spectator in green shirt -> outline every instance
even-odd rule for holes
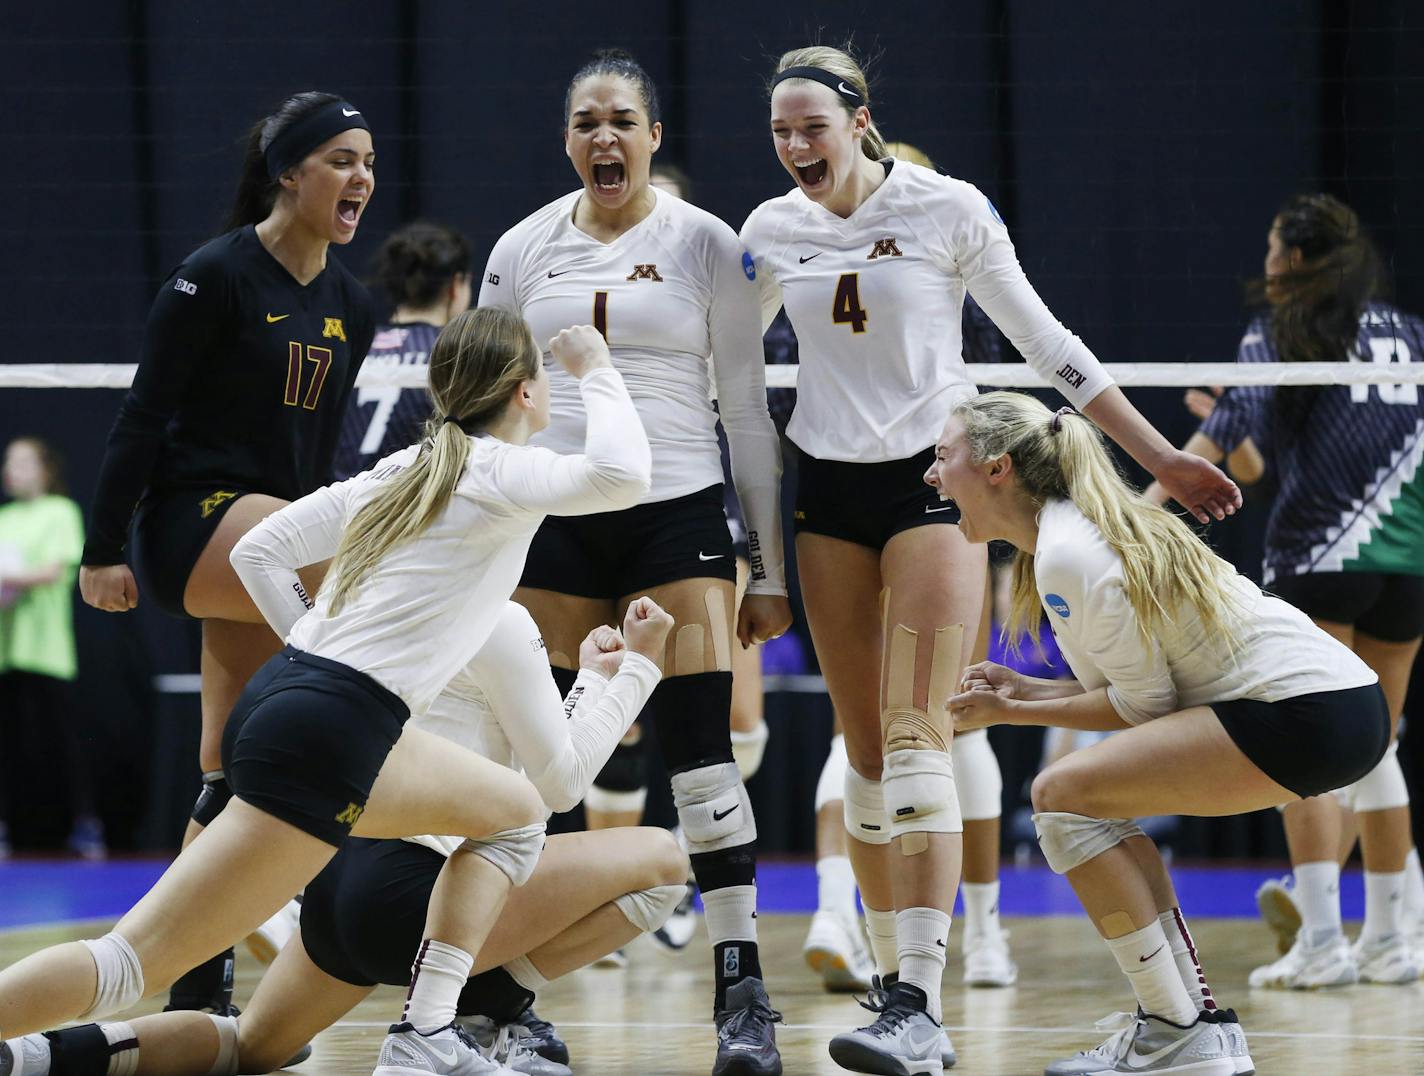
[[[72,721],[70,686],[78,674],[72,615],[72,597],[84,538],[83,519],[78,505],[64,494],[62,460],[53,447],[35,436],[12,439],[4,454],[3,485],[10,502],[0,506],[0,711],[7,715],[0,732],[17,752],[40,740],[40,730],[56,729],[62,754],[57,771],[67,775],[73,823],[69,847],[92,859],[105,854],[103,831],[94,810],[92,786]],[[14,795],[0,788],[0,856],[8,854]]]

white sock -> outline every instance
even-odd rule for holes
[[[537,968],[527,956],[522,956],[503,964],[503,969],[521,986],[527,990],[536,993],[548,983],[547,979]]]
[[[962,883],[960,888],[963,897],[965,941],[966,947],[970,939],[988,936],[997,939],[1000,931],[999,910],[1000,882],[996,881],[989,883]]]
[[[899,911],[895,920],[898,942],[899,982],[922,988],[927,998],[927,1013],[937,1024],[942,1021],[941,988],[951,921],[951,917],[938,909],[918,907]]]
[[[1364,876],[1366,908],[1361,937],[1375,939],[1399,934],[1402,927],[1402,911],[1406,887],[1406,871],[1385,873],[1366,871]]]
[[[857,916],[855,899],[856,883],[848,855],[828,855],[816,861],[816,869],[818,880],[818,910],[835,912],[853,924]]]
[[[427,1034],[449,1025],[455,1018],[458,998],[469,977],[473,962],[472,955],[457,947],[428,938],[423,944],[412,969],[411,983],[402,1019],[420,1032]]]
[[[1418,929],[1424,922],[1424,873],[1417,848],[1411,848],[1405,863],[1406,883],[1404,901],[1404,927],[1411,931]]]
[[[1187,991],[1161,922],[1155,920],[1147,926],[1120,937],[1105,940],[1130,984],[1142,1010],[1183,1026],[1192,1024],[1196,1019],[1198,1011]]]
[[[883,977],[898,971],[898,959],[896,921],[896,913],[893,909],[882,911],[874,909],[866,905],[864,911],[867,933],[876,967],[877,974]]]
[[[705,921],[710,943],[714,946],[726,942],[736,941],[757,942],[756,909],[756,885],[741,885],[726,887],[702,893]]]
[[[49,1076],[52,1061],[50,1041],[40,1032],[15,1038],[13,1049],[16,1057],[23,1056],[21,1051],[28,1049],[31,1055],[39,1060],[40,1067],[34,1071],[40,1076]],[[3,1034],[0,1034],[0,1042],[5,1041]],[[31,1071],[26,1067],[25,1076]]]
[[[1175,908],[1159,914],[1158,920],[1168,940],[1179,974],[1188,993],[1197,1010],[1213,1010],[1217,1008],[1206,981],[1195,945],[1179,908]]]
[[[1302,915],[1301,931],[1308,945],[1319,946],[1342,933],[1339,893],[1339,864],[1330,860],[1301,864],[1294,867],[1295,898]]]
[[[111,1049],[105,1076],[133,1076],[137,1071],[140,1057],[139,1042],[131,1025],[123,1022],[111,1022],[98,1025]],[[30,1076],[27,1068],[24,1076]]]

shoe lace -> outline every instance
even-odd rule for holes
[[[551,1023],[539,1017],[531,1007],[525,1010],[518,1019],[516,1025],[524,1029],[526,1034],[538,1041],[551,1041],[555,1036],[555,1028]]]
[[[783,1015],[760,998],[754,998],[750,1003],[730,1013],[719,1029],[719,1038],[725,1041],[734,1041],[741,1038],[757,1042],[764,1037],[770,1026],[783,1021]]]
[[[861,1007],[875,1013],[880,1013],[885,1010],[889,1002],[889,988],[883,985],[883,980],[877,976],[872,979],[873,984],[867,993],[866,999],[858,1002]]]
[[[499,1027],[497,1034],[487,1052],[489,1058],[508,1067],[514,1067],[515,1063],[532,1059],[537,1055],[531,1044],[532,1040],[531,1032],[522,1024],[506,1024]]]
[[[879,1015],[869,1029],[872,1033],[879,1035],[894,1033],[903,1023],[922,1010],[903,1002],[892,1002],[890,989],[881,987],[872,987],[865,1001],[860,1002],[860,1006]]]

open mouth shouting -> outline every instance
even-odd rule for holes
[[[804,189],[816,189],[826,180],[828,168],[827,163],[823,157],[807,162],[792,162],[797,177]]]
[[[349,229],[355,229],[365,203],[365,196],[357,195],[340,198],[337,204],[337,214],[341,223]]]
[[[626,188],[626,172],[624,163],[611,157],[600,157],[592,160],[592,178],[595,191],[601,195],[616,196]]]

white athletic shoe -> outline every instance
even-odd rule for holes
[[[1008,930],[999,930],[996,935],[984,934],[973,937],[966,936],[964,944],[964,964],[963,983],[975,987],[1008,987],[1016,982],[1018,974],[1017,965],[1011,958],[1007,942],[1009,935]]]
[[[495,1031],[491,1041],[484,1048],[484,1055],[515,1072],[533,1076],[572,1076],[572,1071],[568,1066],[548,1059],[535,1052],[529,1041],[529,1032],[521,1023],[500,1025]]]
[[[1295,943],[1285,955],[1273,963],[1254,969],[1248,977],[1249,986],[1256,987],[1291,989],[1315,989],[1353,984],[1359,980],[1359,973],[1352,953],[1343,935],[1337,935],[1320,946],[1308,946],[1304,937],[1298,936]]]
[[[592,967],[618,969],[627,968],[629,961],[624,949],[620,948],[607,953],[593,961]]]
[[[1255,1072],[1254,1062],[1250,1056],[1247,1040],[1234,1009],[1216,1009],[1206,1015],[1220,1026],[1227,1039],[1235,1067],[1236,1076],[1252,1076]]]
[[[859,992],[870,990],[874,964],[867,949],[858,918],[851,923],[835,911],[820,908],[813,916],[802,950],[805,961],[820,977],[826,990],[833,992]]]
[[[1288,953],[1295,942],[1302,920],[1300,910],[1294,899],[1293,876],[1288,876],[1278,879],[1269,879],[1261,884],[1255,895],[1257,906],[1264,921],[1276,935],[1278,952],[1282,955]]]
[[[1232,1050],[1232,1038],[1210,1014],[1202,1013],[1189,1027],[1181,1027],[1154,1015],[1118,1013],[1097,1022],[1099,1030],[1121,1027],[1099,1046],[1051,1064],[1044,1069],[1044,1076],[1103,1076],[1114,1073],[1192,1074],[1196,1076],[1234,1076],[1239,1071]]]
[[[391,1026],[381,1049],[373,1076],[508,1076],[513,1070],[485,1056],[467,1031],[452,1024],[428,1034],[419,1033],[408,1022]]]
[[[293,898],[255,931],[246,938],[246,944],[252,956],[264,965],[270,965],[284,946],[300,928],[300,918],[301,904],[299,898]]]
[[[689,882],[684,895],[666,922],[650,934],[651,938],[665,949],[675,952],[685,949],[695,935],[697,915],[693,906],[695,886]]]
[[[945,1066],[954,1064],[955,1057],[945,1032],[925,1011],[926,999],[924,992],[917,987],[896,981],[886,990],[872,989],[869,1000],[861,1005],[879,1014],[873,1024],[834,1037],[829,1044],[830,1057],[840,1066],[854,1072],[914,1076],[942,1076]],[[946,1045],[949,1051],[947,1063],[944,1053]]]
[[[32,1076],[49,1073],[51,1064],[50,1042],[40,1034],[32,1034],[18,1038],[0,1042],[0,1076]]]
[[[1408,936],[1402,933],[1367,939],[1363,934],[1350,948],[1350,953],[1358,969],[1358,981],[1381,984],[1408,984],[1420,979],[1421,969],[1418,957],[1411,945]]]

